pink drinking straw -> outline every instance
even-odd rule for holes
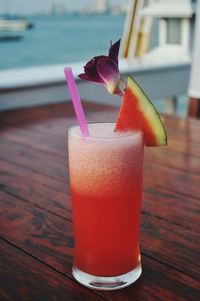
[[[73,104],[77,120],[79,124],[82,134],[84,137],[88,137],[89,135],[88,127],[87,125],[85,116],[81,102],[79,94],[75,81],[73,73],[71,68],[69,67],[65,67],[67,68],[64,68],[65,77],[67,82],[70,94]]]

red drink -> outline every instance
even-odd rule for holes
[[[119,287],[123,287],[133,282],[141,275],[139,244],[139,235],[140,215],[142,188],[143,160],[143,137],[141,132],[133,133],[118,134],[113,132],[114,124],[108,124],[93,124],[89,125],[90,137],[85,139],[81,135],[78,127],[73,127],[69,132],[69,155],[70,177],[72,204],[73,218],[75,238],[74,265],[73,273],[76,279],[82,283],[90,287],[97,287],[103,289],[115,289],[120,286],[113,286],[113,279],[117,277],[123,284]],[[131,273],[135,275],[124,284],[122,276]],[[93,283],[98,285],[91,285],[91,281],[82,281],[81,277],[88,277],[94,276]],[[108,286],[109,279],[112,283],[112,287]],[[104,287],[100,285],[98,282],[103,282]],[[134,272],[135,268],[137,272],[137,278]]]

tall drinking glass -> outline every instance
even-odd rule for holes
[[[80,129],[77,125],[70,128],[68,137],[69,147],[69,163],[71,196],[75,241],[73,271],[73,275],[78,282],[90,288],[110,290],[121,288],[129,285],[138,279],[141,273],[141,268],[139,244],[139,239],[140,217],[143,175],[143,136],[142,132],[118,134],[113,131],[115,124],[111,123],[95,123],[89,125],[90,137],[84,138],[81,134]]]

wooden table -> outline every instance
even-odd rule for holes
[[[131,300],[137,301],[176,300],[184,301],[200,300],[200,266],[199,262],[200,222],[200,120],[188,120],[175,117],[164,117],[169,139],[169,146],[161,148],[145,148],[144,182],[141,233],[141,247],[143,270],[142,276],[136,283],[125,289],[112,292],[92,291],[78,284],[71,275],[73,248],[73,230],[71,216],[71,207],[69,195],[69,187],[67,153],[67,128],[75,122],[74,114],[70,103],[43,107],[0,113],[0,271],[0,300],[40,301],[73,300],[114,300],[118,301]],[[118,110],[108,106],[84,103],[88,121],[114,121]]]

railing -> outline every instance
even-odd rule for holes
[[[0,71],[0,110],[4,110],[22,107],[53,103],[64,102],[70,99],[63,72],[64,64],[43,66],[20,69],[6,70]],[[157,99],[173,97],[187,93],[189,78],[190,64],[190,60],[179,60],[155,61],[151,61],[139,59],[120,59],[120,71],[124,79],[129,75],[133,76],[142,86],[151,99]],[[92,84],[81,80],[77,77],[76,79],[82,99],[95,102],[115,104],[118,105],[120,100],[118,96],[110,96],[100,84]],[[82,66],[85,64],[83,62],[70,64],[76,76],[83,71]]]

